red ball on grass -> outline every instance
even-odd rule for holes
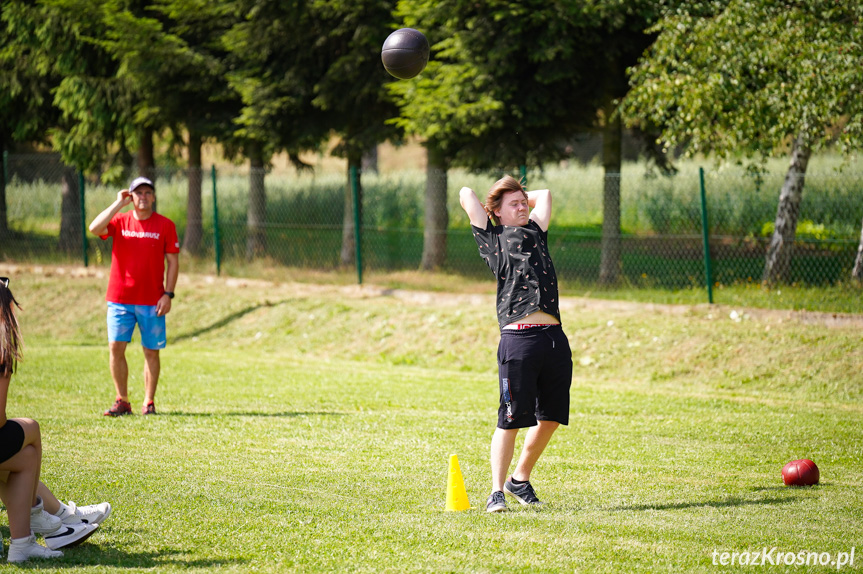
[[[782,469],[783,484],[791,486],[810,486],[818,483],[820,478],[820,472],[817,466],[812,460],[806,459],[801,459],[788,462]]]

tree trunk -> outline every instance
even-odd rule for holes
[[[614,104],[610,102],[604,107],[605,115],[603,126],[603,157],[604,175],[603,198],[603,214],[599,284],[604,285],[612,285],[618,282],[621,263],[621,238],[620,234],[621,220],[620,198],[621,185],[622,126],[620,117]]]
[[[801,135],[796,138],[793,145],[790,164],[781,190],[773,234],[767,252],[762,282],[767,285],[772,285],[788,278],[800,207],[806,172],[811,151]]]
[[[266,233],[265,229],[266,211],[265,171],[262,153],[259,148],[255,148],[249,153],[250,165],[250,180],[249,199],[247,215],[247,240],[246,259],[250,261],[266,254]]]
[[[858,281],[863,281],[863,224],[861,224],[861,233],[860,240],[854,266],[852,272],[852,278]]]
[[[153,182],[157,193],[153,206],[153,212],[158,212],[158,187],[156,184],[156,178],[155,159],[153,141],[153,130],[146,127],[141,134],[137,158],[138,176],[146,177]]]
[[[153,141],[153,129],[147,128],[142,131],[137,157],[138,176],[146,177],[155,183],[156,181],[154,148]]]
[[[362,161],[362,170],[367,173],[378,173],[378,146],[376,145],[370,148],[363,154]]]
[[[68,254],[80,252],[82,244],[82,235],[80,205],[80,192],[78,184],[77,172],[73,169],[68,167],[63,169],[61,193],[61,219],[60,232],[58,240],[58,249]]]
[[[203,233],[202,228],[203,215],[202,208],[202,138],[195,132],[190,130],[188,148],[189,154],[188,187],[186,218],[186,225],[182,249],[185,253],[197,256],[200,252]]]
[[[426,185],[424,207],[424,237],[421,270],[427,271],[440,269],[446,262],[448,221],[447,196],[448,179],[447,174],[447,163],[442,153],[432,145],[426,145],[427,162]]]
[[[363,199],[361,173],[362,158],[350,153],[347,164],[347,175],[344,198],[342,245],[340,257],[341,266],[347,267],[356,265],[356,248],[354,218],[354,202],[351,175],[351,168],[357,168],[357,203],[359,207],[357,220],[362,228]]]

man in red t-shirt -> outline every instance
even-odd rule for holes
[[[152,181],[140,176],[132,182],[129,188],[118,192],[116,201],[96,217],[89,227],[90,231],[104,240],[113,237],[111,272],[107,291],[108,313],[107,317],[111,372],[118,397],[112,407],[104,412],[105,416],[119,416],[132,413],[128,395],[128,367],[125,356],[126,347],[137,323],[141,335],[145,364],[144,370],[145,394],[142,414],[155,414],[154,399],[160,371],[159,350],[166,346],[165,316],[170,310],[179,271],[179,243],[174,222],[154,212],[155,190]],[[133,211],[119,213],[122,208],[133,204]]]

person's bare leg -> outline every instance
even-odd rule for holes
[[[60,510],[60,502],[48,488],[44,483],[40,481],[37,486],[36,491],[38,496],[42,498],[44,511],[57,516]]]
[[[540,420],[536,426],[530,428],[527,433],[525,438],[525,442],[514,472],[512,473],[512,477],[519,481],[527,481],[536,463],[548,444],[552,436],[559,426],[559,422]]]
[[[8,471],[6,482],[0,484],[0,495],[6,507],[9,518],[10,534],[11,538],[22,538],[30,536],[30,509],[37,504],[37,485],[39,481],[42,454],[40,429],[38,423],[31,419],[13,419],[23,428],[25,435],[24,443],[21,450],[9,459],[0,464],[0,471]]]
[[[37,450],[34,446],[28,445],[11,458],[3,463],[3,469],[11,471],[5,484],[0,487],[0,498],[6,507],[9,521],[10,538],[24,538],[30,536],[30,513],[35,493],[34,482],[40,462]]]
[[[127,343],[123,341],[109,341],[110,361],[110,369],[118,398],[128,402],[128,366],[125,354]]]
[[[145,392],[144,405],[146,405],[150,402],[154,401],[160,373],[160,357],[158,349],[154,350],[153,349],[143,348],[144,355],[145,359],[144,372]]]
[[[41,439],[41,430],[38,422],[32,419],[26,418],[16,418],[15,421],[22,427],[25,436],[22,448],[30,446],[35,450],[37,464],[35,466],[30,498],[31,506],[35,506],[37,502],[36,488],[38,484],[41,471],[42,450]]]
[[[492,476],[492,492],[498,491],[502,491],[509,467],[512,461],[514,454],[514,447],[518,429],[506,429],[496,428],[492,439],[490,451],[490,456]]]

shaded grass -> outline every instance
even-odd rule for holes
[[[563,315],[575,362],[570,425],[558,433],[537,468],[533,479],[548,507],[537,513],[513,506],[506,515],[488,516],[481,509],[488,491],[487,451],[497,400],[494,357],[497,338],[492,298],[482,293],[455,295],[186,277],[171,314],[158,401],[160,416],[107,419],[98,415],[112,400],[104,338],[103,278],[16,277],[15,294],[27,308],[21,316],[28,344],[26,358],[12,384],[10,416],[32,415],[42,424],[46,454],[44,478],[61,497],[84,503],[110,499],[115,513],[91,541],[43,569],[89,566],[95,570],[142,568],[170,571],[546,572],[713,571],[712,551],[743,551],[775,546],[785,550],[849,551],[863,536],[858,516],[863,497],[859,422],[863,409],[863,348],[859,328],[802,324],[783,315],[741,313],[740,322],[708,307],[667,308],[605,305],[585,300],[564,300]],[[473,511],[443,513],[448,455],[458,453]],[[810,457],[821,466],[822,485],[803,489],[783,488],[779,471],[788,459]],[[140,403],[142,360],[133,343],[130,354],[132,400]]]

